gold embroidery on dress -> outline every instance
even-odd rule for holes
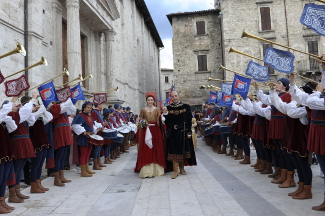
[[[183,110],[172,110],[168,111],[168,113],[176,115],[178,115],[182,113],[185,113],[186,111],[186,109],[181,109]]]
[[[159,127],[159,117],[160,119],[161,112],[159,108],[155,108],[152,112],[149,112],[144,108],[141,110],[140,119],[146,119],[148,123],[149,122],[156,122]]]

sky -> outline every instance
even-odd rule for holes
[[[173,68],[172,43],[172,27],[169,21],[166,16],[166,15],[171,13],[186,12],[213,9],[214,0],[144,0],[150,12],[152,18],[155,24],[164,45],[164,49],[160,51],[161,64],[161,68]]]

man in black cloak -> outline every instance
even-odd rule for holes
[[[167,127],[167,160],[172,161],[173,163],[173,169],[174,171],[171,178],[174,179],[178,176],[178,167],[180,168],[180,172],[182,175],[186,175],[186,171],[184,169],[184,165],[188,165],[192,166],[197,164],[191,135],[192,135],[191,127],[192,125],[192,115],[191,111],[190,106],[179,101],[179,96],[177,91],[171,92],[171,97],[172,103],[163,109],[163,117],[166,119],[162,119]]]

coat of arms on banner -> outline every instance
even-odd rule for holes
[[[62,89],[56,90],[57,95],[60,102],[64,102],[68,100],[67,99],[71,97],[71,90],[69,86],[63,88]]]
[[[95,104],[99,104],[99,105],[103,103],[106,103],[107,101],[107,94],[105,93],[98,93],[94,94],[94,98],[93,101]]]
[[[15,97],[20,95],[30,87],[30,86],[27,80],[25,75],[22,75],[22,76],[18,78],[13,80],[7,81],[3,84],[5,84],[5,93],[7,97]]]
[[[222,92],[228,95],[231,95],[232,88],[232,84],[228,83],[222,83]]]

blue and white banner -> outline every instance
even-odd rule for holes
[[[211,102],[216,103],[217,95],[217,93],[215,92],[210,91],[209,102]]]
[[[164,105],[165,106],[167,106],[168,105],[170,101],[170,97],[168,97],[165,102]]]
[[[230,83],[222,83],[222,88],[221,86],[222,93],[225,93],[227,95],[231,95],[232,88],[232,84]]]
[[[76,104],[78,100],[85,100],[85,99],[80,83],[75,86],[76,87],[71,88],[71,101],[74,103],[72,104]]]
[[[245,74],[252,77],[255,80],[261,82],[269,80],[269,74],[268,67],[266,66],[262,66],[252,61],[250,61],[247,67]]]
[[[220,103],[220,102],[222,98],[222,91],[218,91],[217,94],[216,103]]]
[[[55,87],[53,81],[52,81],[38,87],[38,90],[44,106],[47,107],[52,102],[59,102],[59,100],[56,93]]]
[[[280,72],[287,73],[289,74],[293,72],[294,68],[294,62],[295,56],[291,53],[287,51],[280,50],[270,47],[266,50],[266,52],[264,58],[264,62],[272,66],[272,67]]]
[[[220,106],[226,106],[230,108],[231,110],[233,101],[233,97],[232,95],[228,95],[224,93],[222,93],[222,98],[219,103]]]
[[[318,5],[310,3],[305,5],[303,12],[300,19],[301,24],[307,26],[312,29],[319,34],[324,35],[325,37],[325,5]]]
[[[247,94],[248,94],[251,81],[251,79],[249,78],[244,77],[237,74],[235,74],[234,79],[232,86],[232,94],[240,94],[244,100],[245,98],[246,100]]]

